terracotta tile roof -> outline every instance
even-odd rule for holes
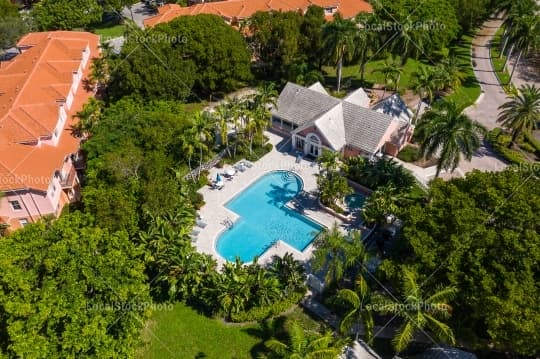
[[[182,7],[176,4],[168,4],[159,8],[157,15],[144,20],[145,27],[149,27],[170,21],[179,16],[184,16],[202,14],[214,14],[222,17],[229,21],[233,19],[240,20],[247,18],[251,16],[258,11],[305,11],[311,5],[316,5],[325,8],[337,8],[337,10],[344,18],[351,18],[362,12],[370,12],[373,10],[370,4],[363,0],[228,0],[224,1],[198,4],[188,7]],[[326,18],[331,19],[333,15],[327,15]]]
[[[82,72],[81,78],[87,78],[91,60],[99,55],[99,37],[93,34],[82,32],[57,31],[26,34],[17,45],[24,51],[8,62],[0,62],[0,190],[28,188],[44,191],[48,188],[50,179],[56,170],[61,168],[65,157],[78,150],[79,140],[71,135],[71,128],[77,121],[72,118],[75,113],[81,110],[83,105],[93,93],[86,91],[80,80],[70,110],[65,104],[66,120],[56,146],[50,142],[43,142],[51,139],[58,122],[60,111],[60,104],[66,101],[70,93],[74,77],[73,73],[77,71],[82,63],[84,49],[88,47],[90,52],[86,65]]]

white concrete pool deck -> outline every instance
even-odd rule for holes
[[[247,169],[243,172],[237,172],[232,180],[224,180],[224,187],[220,190],[205,186],[198,191],[204,196],[205,205],[199,211],[202,221],[207,224],[204,228],[194,227],[200,232],[193,244],[198,251],[204,253],[212,255],[217,261],[220,268],[225,261],[216,251],[216,242],[222,232],[228,229],[225,222],[228,218],[234,222],[238,219],[238,215],[225,207],[225,204],[266,173],[277,170],[291,170],[302,178],[304,185],[304,191],[309,192],[317,190],[316,177],[318,166],[310,161],[303,160],[298,164],[295,157],[285,152],[280,152],[276,149],[276,145],[283,141],[283,138],[272,133],[266,133],[274,147],[272,151],[254,163],[252,167]],[[285,242],[279,241],[259,257],[259,263],[267,263],[273,255],[281,256],[290,251],[296,259],[306,261],[310,258],[314,247],[311,243],[302,253]],[[335,222],[339,225],[345,225],[341,220],[321,210],[311,210],[306,208],[303,214],[326,227],[331,227]],[[210,169],[209,179],[215,179],[218,173],[223,174],[228,166],[220,169],[214,168]]]

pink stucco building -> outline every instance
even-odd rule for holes
[[[0,62],[0,190],[2,194],[0,201],[0,224],[7,224],[10,231],[47,215],[58,216],[65,205],[78,200],[80,195],[79,181],[77,171],[79,163],[79,140],[72,132],[77,120],[74,116],[93,93],[81,84],[88,75],[91,60],[99,55],[99,37],[91,33],[59,31],[31,33],[22,38],[17,45],[21,53],[9,61]]]

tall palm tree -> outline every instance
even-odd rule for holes
[[[265,346],[273,352],[278,358],[289,359],[337,359],[342,353],[348,341],[341,339],[335,339],[330,331],[324,334],[314,333],[310,335],[305,332],[301,325],[296,322],[292,322],[288,327],[287,333],[288,337],[288,341],[281,341],[277,339],[271,339],[265,342]]]
[[[377,305],[377,310],[386,314],[390,313],[399,316],[403,321],[392,341],[393,346],[398,353],[406,349],[408,345],[412,340],[415,333],[419,331],[429,330],[437,340],[450,343],[455,345],[455,340],[452,329],[448,325],[441,321],[450,317],[452,308],[448,303],[455,296],[457,292],[456,288],[452,287],[441,288],[432,294],[427,294],[422,292],[421,287],[418,283],[416,273],[409,269],[403,269],[403,278],[400,296],[401,302],[398,303],[391,299],[380,296],[376,297]]]
[[[443,60],[441,68],[446,75],[447,79],[447,83],[444,85],[452,89],[456,89],[458,87],[462,84],[466,77],[466,71],[463,64],[460,63],[456,55],[452,55],[447,58]]]
[[[193,119],[192,128],[188,131],[194,138],[196,146],[199,150],[199,169],[197,179],[200,177],[202,162],[204,157],[204,153],[208,152],[209,148],[207,143],[210,143],[212,139],[211,124],[212,123],[211,118],[208,112],[205,111],[196,113]]]
[[[371,344],[373,336],[374,323],[372,305],[372,297],[367,278],[368,273],[367,264],[370,257],[362,241],[360,247],[357,262],[359,266],[359,272],[356,279],[354,289],[342,289],[338,291],[336,300],[351,309],[345,314],[340,323],[339,329],[342,334],[347,334],[355,324],[362,324],[366,334],[366,340]],[[358,340],[359,330],[356,333],[356,340]]]
[[[344,60],[351,58],[353,54],[355,46],[354,40],[357,29],[355,24],[352,20],[344,19],[338,13],[334,18],[334,20],[324,25],[323,30],[323,47],[331,60],[336,65],[337,91],[339,92],[341,88],[342,68]]]
[[[228,137],[229,127],[228,128],[231,115],[228,105],[224,103],[221,103],[215,107],[213,115],[214,119],[216,123],[217,131],[219,132],[219,136],[221,140],[221,144],[226,148],[230,157],[229,141]]]
[[[409,57],[418,58],[424,51],[425,44],[429,41],[429,37],[428,32],[415,24],[409,13],[403,12],[398,12],[395,16],[399,26],[392,26],[393,31],[390,35],[391,40],[390,47],[393,53],[399,55],[401,60],[401,66],[405,65]]]
[[[311,262],[314,271],[325,270],[325,281],[327,285],[335,284],[343,278],[347,269],[351,268],[357,264],[362,253],[360,249],[362,248],[361,239],[358,234],[354,235],[350,238],[346,238],[340,231],[338,226],[335,223],[332,228],[324,230],[317,238],[314,243],[315,249]]]
[[[470,161],[474,152],[481,146],[481,138],[487,132],[485,128],[462,113],[460,108],[453,101],[444,101],[425,113],[422,117],[416,128],[417,132],[422,139],[422,144],[420,150],[423,156],[430,158],[438,154],[439,158],[437,163],[436,178],[439,175],[441,170],[444,169],[453,171],[458,166],[461,156],[464,155],[466,159]]]
[[[363,84],[365,72],[365,66],[368,60],[369,60],[368,55],[372,50],[379,47],[379,37],[375,35],[377,33],[369,28],[377,26],[378,18],[374,13],[361,12],[363,13],[358,14],[355,20],[357,27],[357,29],[354,40],[356,45],[354,49],[354,53],[353,58],[358,59],[359,63],[360,80]]]
[[[383,99],[385,95],[388,88],[389,83],[394,83],[394,89],[397,90],[399,79],[402,73],[402,69],[397,61],[386,59],[384,62],[383,66],[373,71],[373,72],[380,73],[384,76],[384,86]]]
[[[428,100],[428,104],[432,104],[438,86],[437,81],[435,77],[433,69],[427,66],[420,66],[417,71],[412,74],[413,82],[413,90],[421,97],[421,101],[424,97]],[[418,115],[420,103],[416,112]]]
[[[497,120],[499,122],[504,126],[510,129],[512,133],[512,139],[509,145],[510,148],[515,142],[518,136],[523,133],[529,133],[536,128],[540,119],[540,88],[529,85],[525,85],[519,88],[519,91],[507,99],[509,100],[498,108],[502,110]]]
[[[512,80],[515,70],[521,59],[522,55],[527,55],[532,49],[536,49],[540,47],[540,17],[536,14],[530,14],[519,19],[514,25],[514,27],[510,35],[513,45],[519,52],[511,72],[510,74],[509,83]],[[510,53],[508,57],[512,56]]]

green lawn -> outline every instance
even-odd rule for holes
[[[113,38],[119,37],[124,35],[125,25],[121,24],[108,23],[104,23],[97,26],[91,29],[91,31],[101,36],[101,41],[105,41],[109,40]]]
[[[385,59],[369,61],[366,65],[364,79],[366,83],[363,86],[360,80],[359,65],[344,66],[342,72],[342,87],[351,89],[361,87],[369,87],[375,84],[384,84],[384,75],[376,71],[384,66]],[[411,87],[411,77],[421,64],[428,64],[414,59],[408,59],[404,66],[399,85],[400,89]],[[325,66],[323,70],[325,77],[326,84],[332,86],[336,86],[336,78],[335,67]]]
[[[466,71],[466,77],[462,85],[447,97],[457,103],[463,108],[473,104],[481,93],[481,89],[475,77],[470,57],[472,36],[468,35],[464,35],[460,40],[459,44],[453,49]],[[375,71],[385,65],[383,58],[381,60],[371,61],[366,64],[365,79],[365,84],[360,83],[359,65],[344,66],[342,73],[342,87],[346,90],[361,87],[370,87],[374,84],[384,84],[384,76],[380,73]],[[412,88],[412,74],[417,71],[420,65],[432,65],[430,63],[409,58],[404,66],[399,85],[400,91]],[[323,67],[327,86],[335,86],[336,82],[335,67]]]
[[[456,102],[461,108],[465,108],[473,104],[477,99],[480,96],[481,90],[480,86],[476,79],[471,62],[471,56],[472,36],[468,35],[463,35],[458,45],[453,50],[455,51],[456,55],[463,66],[465,70],[466,76],[461,86],[455,90],[452,94],[448,95],[447,99]]]
[[[199,314],[192,309],[181,303],[174,304],[173,311],[164,310],[155,312],[148,322],[142,334],[144,344],[138,352],[137,358],[153,359],[178,358],[214,358],[229,359],[251,358],[250,350],[262,340],[248,333],[249,329],[256,330],[258,325],[238,326],[228,326],[216,320],[211,319]]]
[[[137,358],[144,359],[161,359],[178,358],[189,359],[193,358],[226,359],[233,359],[254,358],[262,349],[262,343],[265,337],[260,324],[242,325],[228,325],[216,320],[205,317],[189,307],[181,303],[176,303],[173,307],[172,311],[168,310],[156,311],[147,323],[142,333],[142,344],[137,353]],[[324,331],[327,327],[313,319],[301,309],[297,307],[287,314],[287,318],[300,322],[303,327],[311,330]]]

